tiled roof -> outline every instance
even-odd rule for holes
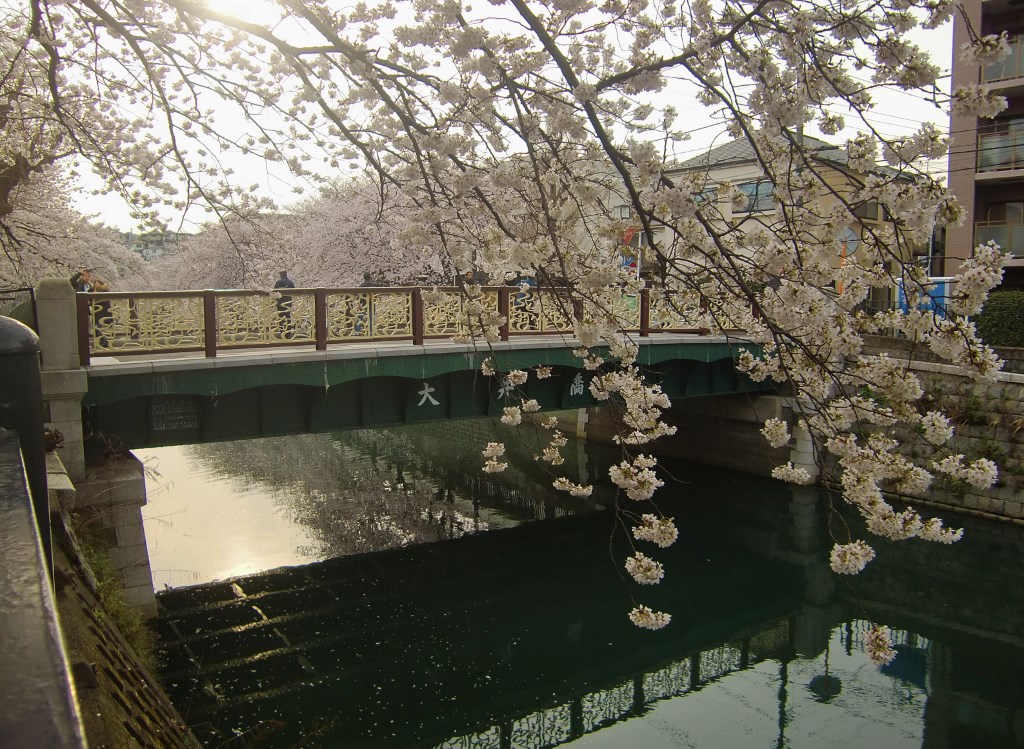
[[[704,153],[673,166],[671,170],[687,170],[738,163],[755,162],[754,150],[747,139],[737,139],[716,147],[711,148]],[[804,148],[817,154],[820,158],[830,161],[845,163],[847,157],[845,150],[834,145],[813,137],[804,135],[803,138]]]

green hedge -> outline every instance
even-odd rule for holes
[[[988,345],[1006,347],[1024,347],[1024,291],[1004,291],[991,294],[982,311],[973,318],[980,336]]]

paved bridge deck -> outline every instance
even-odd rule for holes
[[[581,363],[571,352],[582,345],[575,337],[556,334],[547,335],[539,334],[490,343],[484,341],[464,343],[447,340],[428,340],[421,344],[413,344],[408,341],[385,341],[353,342],[317,350],[313,346],[249,349],[218,352],[217,358],[206,357],[203,352],[168,352],[92,358],[87,368],[91,377],[183,370],[218,369],[257,365],[334,361],[338,360],[454,354],[485,358],[492,355],[501,360],[510,358],[512,351],[561,351],[570,362]],[[712,351],[719,359],[723,350],[733,351],[750,344],[741,337],[703,335],[695,333],[660,333],[649,337],[631,336],[632,340],[641,347],[640,362],[651,359],[643,353],[651,347],[684,345],[692,348],[692,358],[711,362]]]

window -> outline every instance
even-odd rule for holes
[[[1024,167],[1024,117],[998,118],[988,125],[978,128],[978,138],[977,168],[981,171]]]
[[[874,221],[878,221],[879,215],[879,204],[875,201],[866,201],[854,206],[852,212],[857,217]]]
[[[986,213],[986,220],[992,222],[1010,222],[1017,223],[1024,222],[1024,202],[1014,201],[1007,202],[993,203],[988,206]]]
[[[615,211],[614,211],[616,218],[624,220],[628,220],[631,215],[631,210],[630,206],[626,205],[620,205],[615,207]]]
[[[738,185],[738,189],[742,191],[748,198],[746,206],[737,211],[741,213],[752,212],[761,212],[771,210],[775,205],[775,201],[773,193],[773,185],[769,182],[752,182]]]

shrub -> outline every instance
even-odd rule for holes
[[[978,332],[984,341],[991,346],[1024,347],[1024,291],[1004,291],[993,293],[979,314],[973,318]]]

